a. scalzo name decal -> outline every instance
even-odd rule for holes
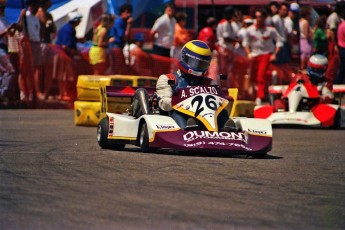
[[[191,97],[195,95],[198,95],[203,93],[208,94],[218,95],[218,92],[216,87],[209,86],[205,87],[199,86],[201,87],[195,87],[187,89],[182,90],[181,94],[181,98]]]
[[[183,135],[183,139],[187,142],[190,142],[199,139],[203,139],[222,140],[232,140],[241,141],[247,143],[248,139],[248,138],[244,133],[226,132],[218,132],[200,131],[190,131]]]

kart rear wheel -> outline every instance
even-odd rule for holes
[[[154,152],[157,150],[154,148],[150,148],[149,143],[149,137],[148,133],[147,124],[145,123],[144,122],[141,126],[140,130],[139,143],[139,144],[141,148],[142,152],[146,153],[150,152]]]
[[[100,147],[103,148],[109,148],[108,139],[107,140],[109,125],[108,117],[104,117],[99,123],[97,129],[97,141]]]
[[[108,117],[106,117],[102,119],[98,125],[97,130],[97,140],[100,147],[104,149],[109,149],[109,148],[117,150],[123,150],[125,146],[126,145],[122,143],[118,144],[116,140],[108,140],[107,135],[108,137],[109,127],[109,122]]]

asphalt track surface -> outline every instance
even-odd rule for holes
[[[136,146],[127,146],[123,152],[100,149],[96,141],[96,127],[74,127],[72,110],[0,110],[0,229],[49,229],[204,229],[345,229],[345,131],[324,129],[274,129],[273,149],[265,159],[254,159],[236,155],[192,154],[169,151],[161,151],[155,154],[142,153]]]

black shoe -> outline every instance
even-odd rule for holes
[[[233,132],[237,131],[237,128],[235,122],[231,119],[227,120],[227,121],[224,126],[223,129],[224,132]]]

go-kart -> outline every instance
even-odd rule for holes
[[[345,85],[333,85],[333,92],[335,95],[335,100],[331,103],[325,103],[321,101],[319,96],[320,86],[317,86],[303,80],[297,79],[293,79],[289,85],[273,85],[269,86],[269,92],[271,100],[271,103],[267,105],[259,105],[254,107],[254,118],[265,118],[270,121],[273,126],[282,126],[327,127],[345,127],[343,110],[341,104],[342,95],[345,91]]]
[[[102,96],[104,103],[114,97],[119,97],[130,96],[135,98],[139,98],[140,109],[141,113],[132,112],[123,114],[117,114],[106,111],[106,117],[101,120],[97,129],[97,141],[101,148],[110,148],[118,150],[123,150],[126,144],[132,144],[140,147],[143,152],[154,152],[158,149],[166,148],[184,151],[202,151],[213,152],[211,151],[257,156],[264,156],[272,149],[272,126],[266,119],[246,118],[245,117],[233,118],[235,128],[231,131],[224,131],[218,127],[217,118],[221,111],[225,109],[230,105],[229,100],[234,100],[227,95],[224,95],[222,90],[214,86],[200,86],[181,89],[172,96],[172,105],[173,109],[187,115],[197,121],[194,125],[188,125],[183,129],[178,125],[172,117],[163,113],[157,106],[153,105],[156,100],[155,94],[150,90],[138,89],[133,89],[128,92],[112,86],[106,86]]]

